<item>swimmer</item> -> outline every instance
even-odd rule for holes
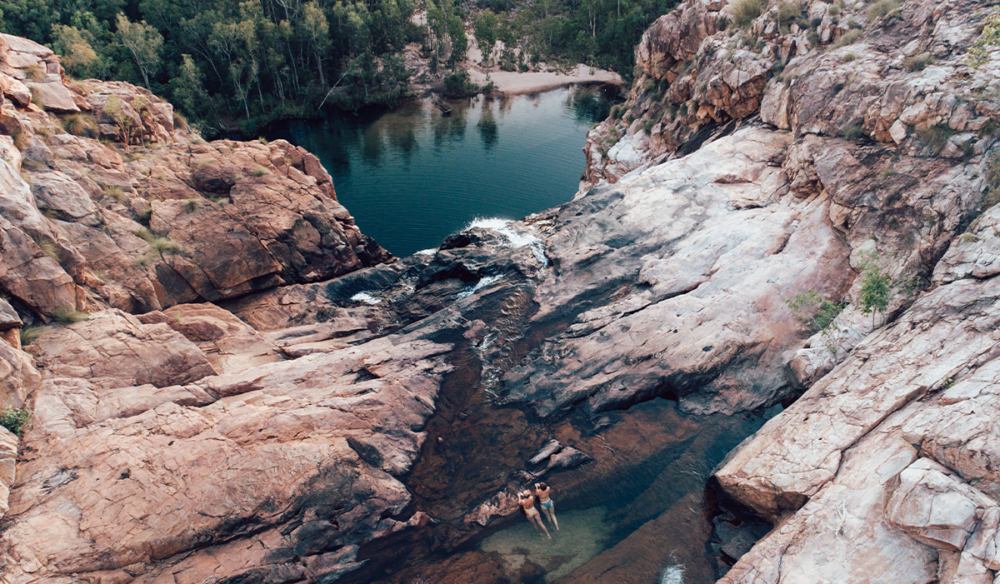
[[[534,494],[538,499],[542,512],[551,524],[552,523],[557,531],[559,530],[558,522],[554,513],[554,503],[551,498],[552,489],[545,483],[536,483]]]
[[[518,492],[518,501],[527,516],[528,520],[532,523],[540,534],[544,533],[545,537],[552,538],[541,519],[539,512],[534,508],[534,497],[528,489],[522,492]]]

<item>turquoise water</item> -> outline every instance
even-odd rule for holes
[[[584,138],[591,125],[608,117],[611,90],[594,87],[577,87],[512,98],[478,98],[448,102],[454,113],[446,117],[427,100],[412,101],[390,112],[356,115],[331,113],[324,119],[282,122],[272,126],[267,133],[269,139],[283,138],[316,154],[333,177],[338,198],[352,214],[362,231],[398,257],[438,246],[442,240],[478,217],[517,219],[571,200],[585,167]]]

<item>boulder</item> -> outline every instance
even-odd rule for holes
[[[81,111],[73,98],[73,96],[60,80],[54,82],[42,83],[28,82],[25,84],[31,92],[32,100],[38,102],[40,106],[46,110],[56,113],[77,113]]]

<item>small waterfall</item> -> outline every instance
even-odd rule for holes
[[[663,572],[659,581],[659,584],[683,584],[684,580],[683,578],[685,570],[683,565],[674,565],[666,568]]]
[[[457,299],[463,299],[494,283],[503,279],[503,275],[495,275],[493,276],[487,276],[480,279],[473,285],[467,287],[457,295]]]
[[[366,304],[373,305],[378,304],[382,302],[382,300],[373,295],[373,291],[364,291],[354,294],[350,299],[355,302],[362,302]]]
[[[489,229],[507,238],[507,246],[515,248],[530,247],[533,254],[538,262],[544,267],[548,267],[548,261],[545,255],[543,242],[537,237],[531,234],[522,234],[514,229],[510,220],[498,218],[477,218],[468,224],[462,231],[463,232],[476,228]]]

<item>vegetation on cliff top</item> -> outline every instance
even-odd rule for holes
[[[350,110],[370,104],[393,105],[407,93],[409,76],[402,54],[408,44],[418,42],[433,71],[445,66],[454,69],[467,52],[466,22],[482,23],[481,32],[504,49],[494,64],[506,70],[526,70],[530,63],[558,61],[584,62],[618,71],[630,79],[634,63],[633,48],[651,22],[677,4],[675,0],[542,0],[533,4],[516,0],[479,0],[481,4],[460,4],[454,0],[255,0],[236,2],[221,0],[0,0],[0,30],[52,46],[63,58],[63,64],[72,77],[128,80],[166,97],[208,136],[234,127],[252,135],[263,124],[276,118],[308,116],[328,102]],[[426,18],[412,18],[422,12]]]

